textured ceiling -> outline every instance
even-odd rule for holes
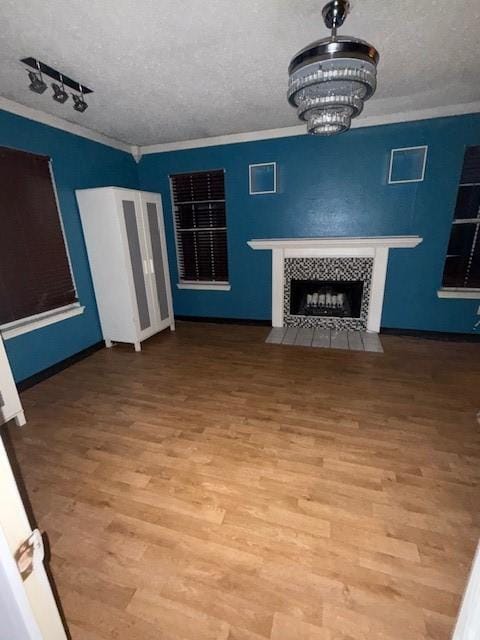
[[[143,145],[297,125],[295,112],[286,102],[287,68],[291,55],[311,41],[328,34],[321,19],[322,0],[101,0],[93,3],[82,0],[0,0],[0,93],[5,97],[132,144]],[[378,115],[480,101],[480,67],[478,60],[480,24],[480,0],[353,0],[353,10],[341,32],[367,39],[380,50],[379,85],[375,96],[366,106],[365,115]],[[18,59],[32,55],[94,89],[87,112],[77,115],[70,100],[65,106],[54,103],[49,92],[39,96],[29,91],[27,77]]]

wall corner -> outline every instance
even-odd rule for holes
[[[137,145],[131,145],[130,150],[131,153],[134,159],[137,164],[140,162],[142,156],[142,152],[141,148]]]

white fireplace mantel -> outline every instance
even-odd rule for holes
[[[399,248],[414,248],[422,242],[422,238],[418,236],[380,236],[376,237],[330,237],[308,238],[256,239],[251,240],[247,243],[253,250],[272,250],[272,327],[283,327],[284,263],[285,258],[312,257],[373,257],[373,267],[370,299],[367,324],[367,330],[373,332],[379,332],[383,303],[389,250]]]

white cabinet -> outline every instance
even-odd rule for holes
[[[0,336],[0,425],[14,418],[18,426],[25,424],[25,419],[23,410],[7,357],[2,338]]]
[[[114,342],[133,343],[138,352],[143,340],[168,327],[174,331],[174,320],[161,197],[157,194],[115,187],[76,190],[103,335],[107,347]]]

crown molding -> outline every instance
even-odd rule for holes
[[[296,126],[212,137],[151,145],[139,147],[140,156],[151,154],[231,144],[303,135],[307,135],[305,125]],[[402,112],[387,115],[373,116],[362,116],[352,121],[352,128],[361,128],[439,118],[474,113],[480,113],[480,102],[469,103]]]
[[[303,135],[307,135],[305,126],[303,125],[233,134],[143,146],[133,145],[115,139],[85,127],[73,123],[53,115],[48,114],[0,96],[0,109],[14,114],[85,138],[131,154],[138,164],[143,155],[207,147],[241,143]],[[438,118],[476,113],[480,113],[480,102],[467,103],[377,116],[362,116],[352,121],[352,128],[368,127]]]
[[[56,116],[42,112],[36,109],[21,104],[0,96],[0,109],[45,125],[53,127],[64,131],[105,145],[134,155],[132,146],[124,142],[112,138],[82,126],[75,124]]]
[[[144,155],[206,147],[232,144],[271,139],[296,136],[306,134],[306,128],[302,125],[295,125],[295,126],[273,129],[232,134],[174,142],[162,143],[153,145],[141,146],[140,151],[142,156]]]

